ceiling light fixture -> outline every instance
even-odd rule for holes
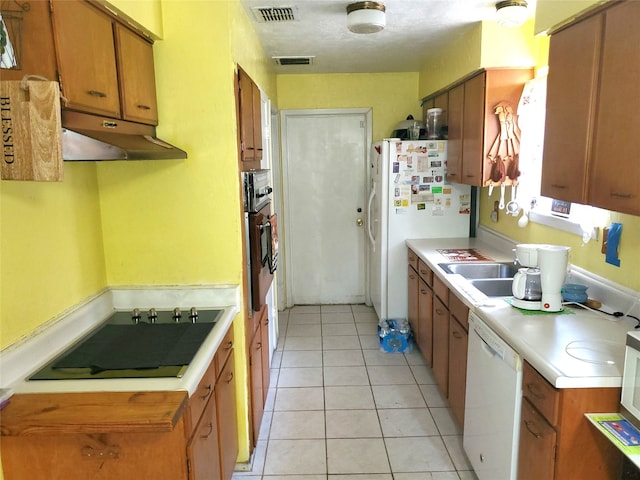
[[[523,0],[507,0],[503,1],[496,2],[496,17],[498,24],[504,27],[512,28],[521,26],[526,21],[528,16],[527,1]]]
[[[354,33],[363,34],[375,33],[383,30],[386,24],[385,13],[385,7],[383,3],[372,1],[363,1],[350,4],[346,7],[347,13],[347,25],[349,30]]]

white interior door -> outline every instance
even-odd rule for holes
[[[367,170],[368,147],[370,143],[370,110],[343,110],[282,111],[284,201],[286,214],[285,223],[286,286],[288,306],[302,304],[364,303],[366,288],[366,244],[365,239],[366,197],[365,190]]]

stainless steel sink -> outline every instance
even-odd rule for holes
[[[512,296],[512,286],[513,280],[510,278],[485,278],[483,279],[476,279],[470,280],[470,283],[481,292],[490,297],[495,297]]]
[[[512,279],[519,268],[512,263],[487,262],[459,263],[453,263],[442,263],[438,265],[446,272],[454,274],[459,274],[468,279]]]

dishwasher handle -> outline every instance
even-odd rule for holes
[[[494,344],[492,345],[490,344],[478,330],[478,329],[474,328],[474,332],[482,342],[482,346],[487,352],[493,356],[499,357],[502,360],[504,360],[504,356],[505,354],[503,349],[498,350],[496,347],[499,347],[494,342],[490,342]]]

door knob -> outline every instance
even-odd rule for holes
[[[357,226],[361,227],[362,225],[363,227],[364,221],[360,218],[358,218],[356,221]]]

